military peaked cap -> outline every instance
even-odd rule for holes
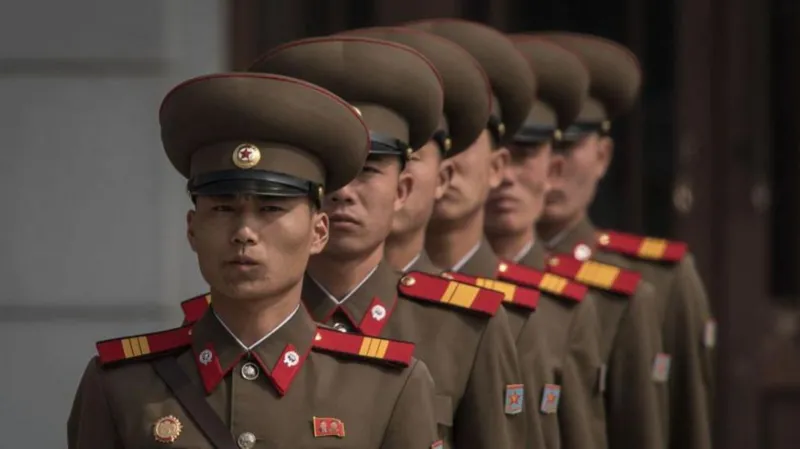
[[[159,114],[163,146],[170,161],[181,174],[189,180],[189,191],[194,195],[208,195],[244,193],[283,196],[310,196],[318,200],[326,189],[335,190],[350,182],[361,170],[368,154],[369,137],[366,125],[350,105],[341,98],[322,88],[304,81],[277,75],[241,73],[229,73],[197,77],[184,82],[170,91],[163,100]]]
[[[552,140],[560,140],[563,132],[578,116],[588,96],[590,81],[589,73],[584,63],[575,53],[551,41],[541,38],[523,34],[510,36],[518,49],[524,54],[536,76],[537,84],[537,98],[524,124],[514,137],[514,141],[520,143],[537,143]]]
[[[481,65],[489,77],[494,96],[498,104],[493,105],[493,114],[488,125],[501,144],[508,142],[525,120],[531,108],[535,94],[535,78],[525,58],[516,48],[511,40],[502,33],[485,25],[459,19],[432,19],[408,23],[403,26],[425,30],[453,41],[468,51]]]
[[[578,118],[565,134],[566,140],[574,140],[590,132],[609,132],[611,120],[629,111],[635,103],[641,86],[642,74],[638,60],[632,52],[622,45],[613,41],[595,36],[582,34],[558,32],[536,33],[578,54],[587,66],[590,76],[590,93]]]
[[[469,147],[486,127],[491,112],[492,92],[488,78],[478,61],[465,50],[452,41],[421,30],[402,27],[374,27],[347,31],[345,34],[363,36],[390,41],[406,45],[418,51],[431,61],[441,76],[444,89],[444,119],[441,127],[434,136],[438,142],[444,156],[449,157],[459,153]]]
[[[339,95],[354,106],[369,128],[373,154],[395,154],[407,156],[427,143],[437,129],[442,114],[443,93],[441,80],[432,63],[417,51],[407,46],[382,40],[350,36],[327,37],[303,39],[285,44],[268,51],[251,66],[250,71],[273,73],[299,78],[319,85]]]

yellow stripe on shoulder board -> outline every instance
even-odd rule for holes
[[[451,281],[448,286],[442,298],[441,302],[455,305],[467,308],[471,307],[480,290],[478,287],[463,283]]]
[[[506,301],[513,301],[516,291],[516,285],[500,281],[496,281],[491,279],[481,278],[477,278],[476,283],[478,287],[482,287],[497,291],[503,293]]]
[[[363,356],[379,358],[384,358],[389,344],[388,340],[377,338],[364,337],[359,351],[359,355]]]
[[[641,257],[653,259],[661,259],[666,251],[668,243],[665,239],[645,238],[642,242],[638,251],[638,255]]]
[[[576,280],[603,288],[610,288],[613,284],[620,272],[619,268],[612,266],[598,263],[591,261],[585,261],[576,275]]]
[[[121,342],[125,358],[135,357],[149,354],[151,351],[146,337],[141,336],[141,337],[124,338]]]
[[[545,273],[542,277],[539,287],[542,290],[550,292],[557,294],[561,294],[567,285],[567,281],[565,278],[549,273]]]

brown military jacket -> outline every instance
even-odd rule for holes
[[[416,343],[415,354],[429,367],[436,386],[436,417],[446,448],[501,448],[516,449],[524,446],[528,424],[522,401],[527,394],[524,389],[515,346],[504,310],[500,305],[503,296],[497,292],[451,281],[433,275],[414,272],[402,275],[383,262],[370,277],[339,306],[314,280],[307,276],[303,288],[304,303],[315,320],[340,328],[383,337],[407,340]],[[466,292],[473,302],[465,299]]]
[[[711,310],[704,286],[695,267],[693,257],[687,253],[685,244],[610,232],[595,232],[593,238],[584,242],[591,250],[623,254],[634,269],[655,287],[663,332],[664,349],[673,359],[669,380],[669,401],[668,428],[669,448],[674,449],[711,449],[711,427],[710,423],[712,383],[712,360],[716,337],[716,325],[712,318]],[[593,230],[590,223],[586,222],[582,225],[588,229],[580,233],[589,236]]]
[[[82,378],[68,421],[68,445],[69,449],[164,448],[341,448],[384,449],[431,448],[438,439],[434,416],[434,385],[425,364],[411,358],[412,344],[343,334],[318,327],[301,306],[284,325],[250,351],[245,350],[228,332],[211,311],[194,324],[170,331],[98,343],[98,356],[90,361]],[[176,369],[183,381],[169,387],[157,371],[164,363]],[[224,446],[213,446],[208,436],[220,429]],[[198,425],[199,416],[215,425]]]
[[[542,353],[536,364],[540,370],[539,386],[530,385],[529,389],[546,393],[556,385],[561,391],[560,401],[553,412],[546,411],[546,401],[539,404],[543,432],[547,449],[602,449],[607,447],[607,441],[603,397],[599,389],[597,375],[603,363],[597,337],[600,333],[595,307],[595,300],[587,298],[591,293],[584,287],[577,291],[567,292],[564,278],[546,280],[562,294],[551,293],[540,286],[541,294],[536,312],[528,323],[541,343]],[[517,263],[541,272],[545,270],[545,250],[538,240],[527,253]],[[499,278],[525,286],[532,286],[531,279],[524,281],[500,273]]]
[[[639,280],[637,273],[629,272],[637,277],[628,293],[593,285],[591,298],[595,305],[601,333],[599,339],[603,364],[598,375],[599,388],[604,392],[606,408],[606,423],[609,448],[614,449],[665,448],[666,382],[669,369],[668,356],[664,354],[660,326],[660,320],[654,289],[648,282]],[[578,244],[586,238],[587,226],[579,225],[560,238],[550,249],[554,253],[566,254],[571,259]],[[630,270],[630,264],[621,256],[605,253],[598,253],[595,258],[598,262]],[[553,270],[553,259],[548,260],[548,270]],[[586,270],[587,275],[591,277],[593,270]]]
[[[534,311],[525,307],[520,307],[512,302],[506,301],[504,305],[508,316],[509,325],[515,340],[522,370],[528,390],[526,397],[526,406],[529,411],[530,418],[528,448],[547,447],[542,422],[543,417],[540,409],[544,395],[542,366],[540,360],[542,349],[541,335],[534,322]],[[477,251],[456,271],[470,276],[489,279],[497,279],[498,269],[500,262],[485,238],[480,243]]]

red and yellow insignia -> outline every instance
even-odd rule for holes
[[[317,331],[313,344],[315,350],[337,354],[343,354],[369,360],[379,360],[393,365],[406,366],[410,364],[414,349],[414,344],[402,341],[371,337],[337,331],[320,327]]]
[[[335,418],[317,417],[313,417],[312,421],[315,438],[331,436],[341,438],[345,438],[345,430],[344,423],[339,419]]]
[[[156,441],[163,443],[174,443],[182,432],[182,425],[178,418],[172,415],[171,415],[160,418],[153,424],[153,434]]]
[[[211,294],[204,294],[181,302],[181,307],[184,314],[184,325],[197,322],[205,313],[208,309],[211,302]]]
[[[585,285],[572,281],[564,277],[551,273],[545,273],[526,266],[508,262],[501,262],[498,266],[497,275],[499,279],[520,285],[524,287],[533,288],[554,295],[574,300],[579,302],[583,300],[589,290]]]
[[[548,270],[556,274],[567,277],[591,287],[626,295],[631,295],[635,292],[642,277],[639,273],[614,266],[594,261],[581,261],[565,255],[557,255],[551,257],[548,262]]]
[[[137,359],[186,347],[191,344],[191,325],[178,328],[146,334],[97,342],[96,347],[100,362],[106,364],[127,360]]]
[[[504,295],[496,291],[478,287],[470,284],[446,279],[442,277],[420,272],[412,272],[407,274],[400,280],[399,287],[400,293],[409,298],[443,304],[492,316],[496,313],[504,299]]]
[[[686,253],[688,248],[687,244],[683,242],[670,241],[663,239],[639,236],[625,233],[608,231],[602,231],[597,233],[597,243],[599,247],[605,250],[615,252],[645,260],[672,262],[676,262],[682,259]]]
[[[444,278],[466,283],[503,293],[505,303],[514,305],[525,309],[536,310],[538,303],[540,294],[537,290],[521,287],[511,283],[480,277],[476,277],[454,272],[449,272],[441,274]]]

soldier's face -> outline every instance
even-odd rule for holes
[[[400,174],[401,165],[397,156],[370,156],[360,174],[351,182],[339,190],[328,195],[325,199],[323,209],[330,217],[330,240],[324,252],[326,257],[344,260],[371,254],[383,248],[383,244],[390,232],[394,215],[403,207],[413,182],[407,173]]]
[[[449,159],[453,167],[453,175],[449,186],[440,200],[435,203],[431,224],[437,228],[442,227],[446,228],[458,225],[481,210],[485,203],[490,190],[497,187],[500,183],[503,170],[508,161],[508,153],[506,149],[492,150],[491,138],[488,129],[484,131],[471,147],[459,154]]]
[[[546,196],[544,213],[540,221],[544,223],[556,225],[568,225],[584,217],[589,206],[594,197],[598,183],[606,173],[611,158],[612,148],[611,140],[593,133],[589,135],[571,145],[554,152],[551,158],[550,171],[550,190]]]
[[[322,251],[328,238],[328,221],[325,214],[312,210],[308,198],[271,198],[259,196],[202,196],[197,198],[195,209],[187,214],[188,234],[189,243],[197,256],[201,273],[215,296],[237,300],[252,300],[278,296],[300,285],[309,257]]]
[[[435,201],[441,198],[449,185],[452,174],[452,165],[446,160],[442,160],[438,144],[432,140],[415,153],[407,164],[405,170],[413,180],[413,185],[403,206],[394,216],[391,232],[392,235],[406,235],[424,229],[432,215]]]
[[[486,206],[485,233],[490,236],[499,235],[518,234],[524,232],[529,232],[540,216],[544,207],[545,194],[548,188],[548,172],[552,148],[549,142],[544,144],[534,145],[512,145],[508,147],[511,156],[510,162],[504,171],[502,180],[499,186],[491,191]]]

